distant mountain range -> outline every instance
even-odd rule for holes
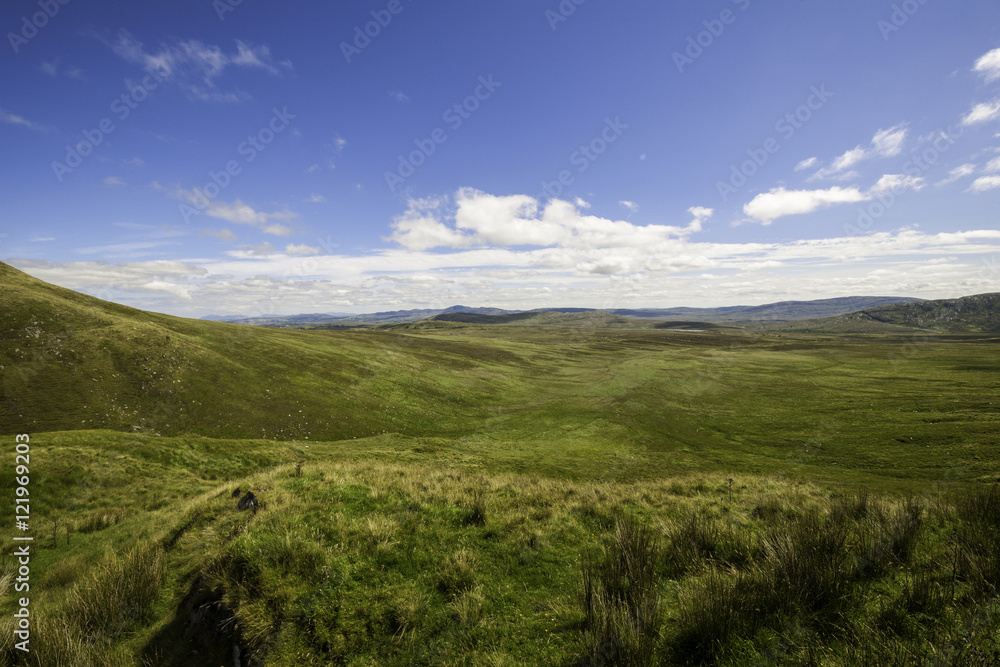
[[[521,321],[526,323],[541,313],[579,314],[586,313],[604,313],[620,317],[719,323],[758,322],[779,322],[832,317],[874,307],[921,302],[921,299],[906,297],[843,297],[808,301],[788,301],[756,306],[735,306],[712,308],[697,308],[689,307],[628,309],[546,308],[523,311],[486,307],[471,307],[458,305],[443,309],[417,309],[379,312],[366,314],[304,314],[288,316],[250,318],[210,316],[201,319],[274,327],[301,327],[305,326],[340,327],[398,324],[427,320],[474,323],[507,323]]]

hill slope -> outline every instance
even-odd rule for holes
[[[479,412],[480,406],[497,398],[509,382],[498,370],[498,363],[517,361],[510,353],[495,349],[490,343],[443,342],[395,334],[278,330],[180,318],[137,310],[49,285],[0,262],[0,434],[94,428],[178,435],[188,433],[218,437],[340,440],[396,430],[419,436],[432,426],[435,434],[447,433]]]
[[[959,298],[880,306],[833,317],[792,322],[774,327],[780,329],[791,330],[851,333],[902,333],[917,330],[929,333],[987,333],[1000,332],[1000,293],[989,293]]]
[[[956,332],[1000,332],[1000,293],[988,293],[954,299],[947,299],[869,308],[857,314],[857,318],[847,318],[861,320],[868,319],[878,322],[937,331]]]

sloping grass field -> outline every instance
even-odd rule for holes
[[[31,654],[24,655],[5,638],[0,665],[293,665],[995,664],[1000,658],[1000,444],[1000,360],[996,335],[849,335],[723,330],[703,332],[609,329],[583,323],[537,326],[442,323],[389,330],[331,331],[276,330],[189,320],[138,311],[52,287],[0,264],[0,437],[13,451],[14,433],[31,434]],[[16,562],[5,547],[0,574],[4,638],[12,637]],[[12,452],[0,492],[13,505],[15,478]],[[235,509],[248,490],[261,503],[256,511]],[[12,545],[13,518],[0,526],[0,540]]]

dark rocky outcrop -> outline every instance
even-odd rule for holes
[[[248,491],[239,501],[237,505],[237,510],[251,510],[255,513],[260,507],[260,503],[259,501],[252,491]]]

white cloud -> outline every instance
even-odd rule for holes
[[[758,195],[742,208],[745,214],[765,225],[780,217],[807,213],[836,204],[864,201],[868,197],[856,188],[833,187],[825,190],[790,190],[780,187],[771,190],[770,192]]]
[[[985,78],[987,82],[1000,78],[1000,48],[989,51],[978,59],[974,66],[973,71],[981,73]]]
[[[811,157],[801,161],[795,166],[794,171],[798,172],[814,167],[818,162],[818,157]]]
[[[140,257],[148,255],[146,251],[168,245],[168,243],[161,241],[140,241],[124,243],[109,244],[79,248],[74,251],[79,254],[97,254],[110,256],[127,257]]]
[[[115,176],[109,176],[102,180],[104,184],[109,187],[122,186],[126,185],[125,181]]]
[[[618,202],[621,207],[631,212],[636,212],[639,208],[638,204],[628,200],[622,200]]]
[[[965,125],[972,125],[987,122],[1000,118],[1000,99],[987,103],[981,103],[974,106],[967,115],[963,118],[962,123]]]
[[[971,163],[967,163],[951,169],[948,177],[935,184],[940,186],[949,184],[976,172],[976,165]]]
[[[280,236],[289,236],[294,232],[293,228],[286,225],[278,224],[269,224],[262,228],[262,233]]]
[[[325,197],[319,194],[313,193],[307,198],[304,201],[308,203],[322,203],[326,201]]]
[[[113,289],[112,300],[147,309],[197,316],[212,312],[255,314],[331,311],[369,312],[399,308],[442,307],[471,301],[509,308],[568,306],[611,307],[757,304],[784,300],[865,294],[891,294],[938,298],[995,290],[995,272],[984,272],[985,261],[1000,252],[1000,230],[977,229],[930,235],[911,229],[848,237],[795,239],[762,243],[697,242],[687,237],[673,237],[660,244],[615,247],[471,248],[444,253],[415,251],[396,246],[354,256],[321,254],[307,257],[277,250],[267,244],[240,248],[215,261],[113,263],[94,261],[61,264],[23,259],[10,262],[20,269],[55,284],[92,293]],[[443,217],[449,205],[443,203],[437,214]]]
[[[28,120],[21,116],[8,112],[1,108],[0,109],[0,122],[24,126],[30,129],[41,131],[45,129],[42,126]]]
[[[57,240],[55,237],[34,237],[28,240],[33,243],[40,242],[49,242]]]
[[[256,46],[236,39],[236,51],[227,53],[219,46],[206,44],[197,40],[178,41],[170,44],[161,43],[158,50],[150,51],[126,30],[121,29],[113,41],[99,36],[119,57],[148,71],[155,71],[161,76],[175,82],[193,98],[206,101],[231,102],[249,98],[245,93],[224,93],[216,90],[216,81],[229,67],[260,69],[275,75],[292,68],[288,61],[275,62],[267,45]]]
[[[285,253],[289,255],[303,256],[310,255],[317,255],[322,253],[322,249],[302,244],[288,244],[285,249]]]
[[[790,190],[780,187],[757,196],[744,206],[743,211],[751,220],[766,225],[781,217],[810,213],[837,204],[868,201],[888,191],[898,195],[907,190],[921,191],[926,185],[925,178],[902,174],[884,174],[868,191],[863,191],[856,187],[844,188],[838,186],[823,190]]]
[[[249,258],[250,257],[267,257],[274,254],[275,250],[273,246],[266,242],[262,244],[247,244],[240,246],[238,250],[227,253],[235,257]]]
[[[266,233],[284,236],[292,233],[292,229],[284,225],[274,224],[275,219],[286,221],[296,219],[299,215],[287,209],[273,212],[260,211],[238,199],[230,203],[208,198],[198,189],[188,190],[178,188],[170,193],[171,197],[186,203],[195,211],[201,214],[224,220],[231,223],[249,225],[260,229]]]
[[[969,192],[980,193],[995,189],[1000,188],[1000,176],[983,176],[975,179],[968,189]]]
[[[850,180],[859,176],[856,171],[847,171],[862,161],[870,159],[893,157],[899,155],[905,142],[908,132],[905,124],[900,124],[887,129],[880,129],[873,137],[868,147],[858,146],[847,151],[833,160],[829,166],[818,171],[809,180],[822,179]],[[801,163],[796,168],[797,172],[807,162],[812,166],[814,158]]]
[[[906,138],[907,132],[906,128],[901,124],[887,130],[881,130],[873,137],[872,144],[875,156],[880,157],[893,157],[899,155],[901,151]]]
[[[988,164],[984,166],[983,171],[988,172],[986,173],[1000,172],[1000,157],[992,159]]]
[[[431,199],[410,200],[407,211],[395,218],[391,226],[393,232],[387,240],[392,240],[413,251],[421,251],[438,247],[450,247],[457,248],[470,246],[471,239],[440,222],[436,217],[443,206],[443,200],[430,198]]]
[[[695,218],[685,226],[653,225],[642,226],[581,213],[586,203],[578,199],[576,204],[552,198],[542,209],[538,200],[526,195],[495,196],[470,188],[458,190],[454,198],[455,209],[453,214],[447,210],[443,199],[411,200],[408,211],[393,222],[393,234],[388,238],[415,251],[438,247],[465,248],[473,246],[515,247],[532,246],[547,248],[615,248],[660,246],[673,240],[700,231],[703,223],[712,213],[712,209],[695,206],[688,210]],[[446,223],[453,217],[453,226]]]
[[[313,173],[321,168],[322,167],[318,164],[313,164],[306,168],[305,173]]]
[[[409,101],[410,98],[404,93],[398,90],[394,90],[392,91],[388,91],[388,96],[395,101],[401,103]]]
[[[59,67],[59,57],[54,57],[50,60],[44,62],[38,67],[42,72],[52,77],[56,77],[62,74],[65,76],[79,80],[84,81],[83,71],[79,67],[73,66],[62,68]]]
[[[872,189],[872,193],[881,193],[889,191],[893,191],[897,193],[909,189],[918,191],[924,188],[926,183],[924,178],[901,174],[887,174],[882,176]]]

